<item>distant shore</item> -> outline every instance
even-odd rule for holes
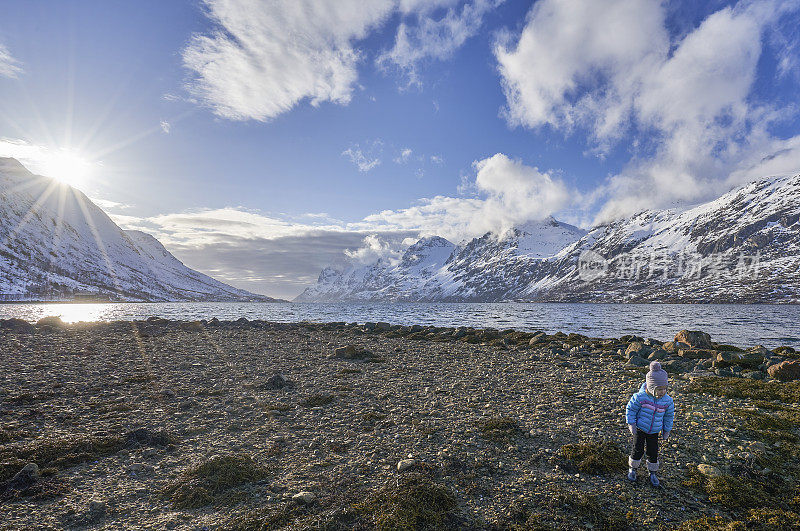
[[[792,348],[743,350],[694,332],[666,342],[633,336],[599,339],[576,334],[371,323],[281,323],[247,320],[170,321],[162,318],[67,325],[52,317],[35,324],[17,320],[0,320],[0,507],[5,516],[0,529],[35,527],[73,528],[82,526],[247,529],[260,525],[272,529],[360,529],[425,522],[455,529],[525,529],[586,527],[673,529],[705,522],[750,522],[758,518],[794,522],[800,501],[796,407],[800,399],[800,381],[788,377],[797,354]],[[623,480],[630,441],[622,411],[654,359],[670,372],[671,393],[677,406],[674,436],[663,447],[663,492]]]

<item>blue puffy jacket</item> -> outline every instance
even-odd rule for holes
[[[661,398],[657,398],[651,395],[646,392],[646,383],[643,383],[639,391],[632,396],[627,405],[626,410],[626,417],[627,423],[635,425],[644,432],[650,434],[657,433],[661,431],[668,432],[672,430],[674,415],[674,404],[673,400],[669,395],[665,395]]]

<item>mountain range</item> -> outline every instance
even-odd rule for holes
[[[168,252],[155,237],[140,231],[122,229],[101,209],[79,190],[44,176],[34,175],[14,158],[0,158],[0,300],[42,300],[67,299],[78,296],[109,300],[136,301],[276,301],[274,299],[235,288],[189,268]]]
[[[686,209],[646,210],[633,216],[583,230],[551,218],[530,222],[501,234],[489,233],[458,245],[439,237],[426,237],[407,248],[400,259],[383,258],[372,264],[351,266],[342,270],[327,268],[322,271],[316,284],[306,289],[294,301],[407,301],[490,302],[508,301],[573,302],[750,303],[800,303],[800,175],[763,178],[735,189],[715,200]]]

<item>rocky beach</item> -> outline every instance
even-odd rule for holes
[[[18,319],[0,320],[0,529],[575,529],[800,529],[800,357],[792,348],[718,344],[708,333],[676,330],[675,338],[592,338],[577,334],[365,323],[274,323],[262,321],[171,321],[163,319],[68,324],[50,317],[33,324]],[[659,360],[670,375],[670,390],[676,406],[674,433],[661,452],[663,490],[650,487],[643,468],[635,485],[624,478],[631,439],[623,417],[626,402],[639,389],[651,360]]]

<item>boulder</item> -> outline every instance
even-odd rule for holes
[[[693,348],[702,349],[712,349],[713,347],[710,335],[704,332],[700,331],[681,330],[681,331],[677,333],[674,339],[675,342],[682,342],[688,344]]]
[[[292,387],[293,385],[284,375],[278,372],[274,372],[260,387],[260,388],[270,390],[279,390],[288,387]]]
[[[678,349],[674,342],[666,342],[662,344],[661,348],[665,351],[669,353],[677,353]]]
[[[535,335],[529,340],[529,344],[530,346],[534,346],[538,344],[542,344],[547,342],[546,335],[544,334],[538,334],[540,335]]]
[[[717,351],[713,350],[701,349],[695,349],[680,349],[678,352],[678,356],[685,359],[690,359],[694,360],[701,359],[716,358]]]
[[[38,480],[40,476],[38,465],[35,463],[28,463],[7,482],[4,486],[0,483],[0,494],[2,494],[4,489],[6,492],[11,491],[23,491],[34,485]]]
[[[649,366],[649,361],[641,357],[635,355],[630,358],[626,364],[626,367],[644,367]]]
[[[797,352],[794,348],[787,346],[780,346],[773,350],[776,354],[789,357],[793,357]]]
[[[667,357],[668,353],[664,350],[659,348],[659,349],[654,350],[648,357],[649,360],[661,360]]]
[[[347,346],[336,348],[334,351],[334,356],[340,358],[348,359],[352,359],[356,357],[357,350],[354,345],[347,345]]]
[[[636,355],[643,357],[649,354],[650,348],[646,346],[641,342],[631,342],[628,346],[625,352],[625,356],[629,358]]]
[[[364,349],[359,349],[353,345],[346,345],[348,346],[336,348],[334,351],[333,357],[338,358],[352,360],[361,360],[374,357],[374,355],[371,351]]]
[[[24,320],[16,318],[9,319],[0,319],[0,329],[8,330],[16,333],[20,333],[29,334],[35,332],[35,326],[31,324]]]
[[[189,321],[187,322],[181,322],[179,326],[182,330],[193,332],[201,332],[205,329],[205,325],[199,321]]]
[[[743,368],[756,369],[763,363],[765,357],[761,354],[756,352],[737,352],[725,351],[717,354],[714,362],[714,366],[723,368],[737,365]]]
[[[44,317],[37,321],[36,325],[38,328],[53,329],[62,329],[66,326],[59,316],[49,316],[48,317]]]
[[[762,345],[758,345],[747,350],[748,353],[760,354],[762,357],[771,356],[773,355],[773,352],[767,349],[763,346]]]
[[[684,373],[689,372],[693,369],[693,365],[685,361],[673,359],[660,362],[662,367],[667,373],[674,374],[680,374]]]
[[[788,360],[769,366],[767,371],[770,376],[781,381],[791,381],[800,379],[800,360]]]

